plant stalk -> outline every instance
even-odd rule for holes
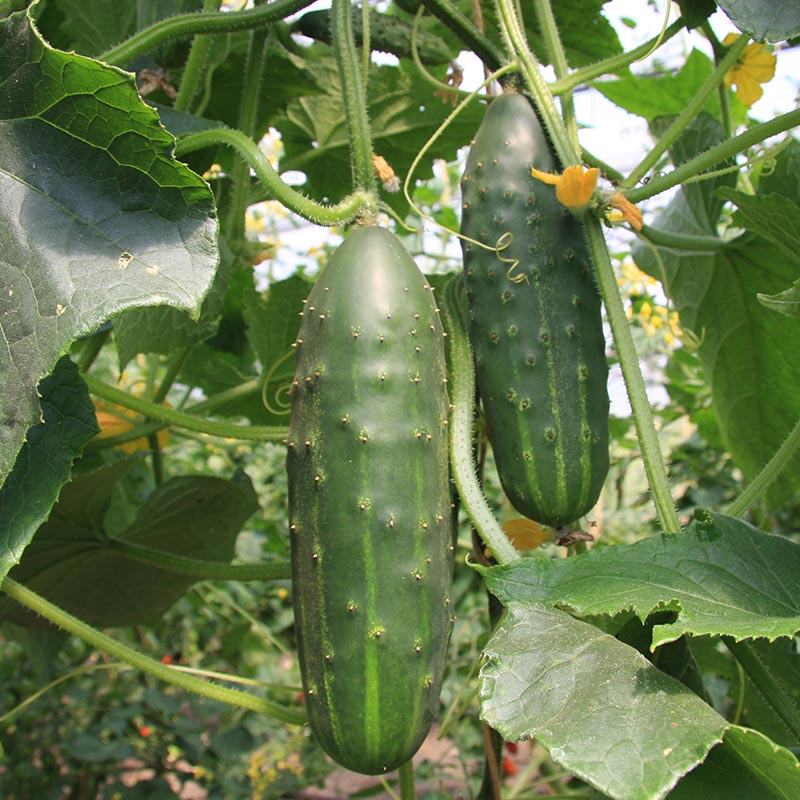
[[[23,606],[94,647],[119,659],[162,681],[213,700],[262,713],[288,724],[303,725],[306,720],[305,714],[285,707],[263,698],[244,692],[217,685],[165,665],[115,640],[77,618],[7,576],[0,586],[1,590]]]
[[[477,479],[472,454],[472,426],[475,389],[473,359],[465,324],[458,297],[459,279],[455,278],[449,281],[444,290],[442,307],[450,345],[453,395],[450,423],[450,449],[453,477],[461,499],[476,529],[498,563],[507,563],[521,557],[498,524],[486,501]]]
[[[234,564],[222,562],[194,559],[152,548],[139,545],[117,538],[109,538],[102,546],[107,547],[136,562],[169,570],[181,574],[196,577],[201,580],[226,580],[247,582],[252,581],[286,580],[291,578],[291,566],[288,561],[243,563]]]
[[[791,460],[800,445],[800,420],[798,420],[789,435],[765,466],[729,508],[728,513],[735,517],[741,517],[753,506],[773,482],[784,470]]]
[[[117,388],[104,383],[88,375],[82,375],[91,393],[108,401],[122,406],[150,418],[162,421],[168,425],[226,438],[259,441],[282,441],[285,436],[285,428],[265,426],[246,426],[223,423],[203,419],[156,404],[144,399],[127,393]]]
[[[372,141],[367,109],[367,87],[363,79],[354,42],[352,9],[350,0],[333,0],[331,11],[331,26],[334,49],[341,89],[343,105],[348,128],[354,189],[374,196],[376,184],[372,156]]]
[[[654,196],[688,180],[697,177],[717,164],[761,143],[769,137],[777,135],[800,125],[800,107],[766,122],[755,125],[737,136],[723,141],[676,167],[667,174],[654,177],[644,185],[626,190],[624,194],[630,202],[637,203]]]
[[[199,34],[219,34],[252,29],[275,22],[310,5],[314,0],[274,0],[244,11],[232,12],[196,12],[181,14],[167,18],[139,31],[127,40],[97,56],[98,61],[125,67],[137,56],[149,52],[167,40],[186,38]]]
[[[702,110],[711,94],[722,84],[725,76],[736,63],[748,41],[747,37],[741,36],[731,47],[727,54],[719,63],[709,77],[697,91],[691,101],[659,139],[638,166],[637,165],[622,184],[628,187],[634,186],[647,175],[684,132],[688,126]]]
[[[236,150],[239,154],[254,171],[268,194],[290,210],[313,223],[326,226],[339,226],[351,221],[367,206],[375,202],[370,194],[358,191],[345,197],[341,202],[333,206],[326,206],[319,204],[303,195],[284,183],[265,155],[254,141],[240,131],[229,128],[221,127],[189,134],[181,138],[176,144],[175,153],[176,157],[207,147],[226,145]]]

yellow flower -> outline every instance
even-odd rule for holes
[[[545,183],[555,186],[557,199],[563,204],[571,208],[579,208],[585,206],[589,201],[596,186],[598,178],[598,168],[587,169],[580,165],[568,166],[561,175],[543,172],[531,167],[532,176]]]
[[[95,400],[95,414],[100,431],[98,438],[105,438],[124,433],[132,429],[137,421],[137,415],[124,407],[110,403],[102,404]],[[150,449],[150,444],[147,437],[143,437],[117,445],[125,453],[132,454],[138,451],[145,451]],[[169,429],[161,429],[156,435],[159,447],[163,448],[167,444],[169,437]],[[169,403],[164,402],[165,406],[169,407]]]
[[[725,84],[729,89],[732,85],[736,85],[736,93],[743,105],[750,107],[763,96],[763,91],[760,84],[766,83],[774,77],[776,63],[776,58],[765,43],[753,42],[746,47],[736,65],[725,75]],[[727,46],[731,45],[739,36],[739,34],[728,34],[722,43]]]

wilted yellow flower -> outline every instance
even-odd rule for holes
[[[729,88],[735,84],[736,93],[743,105],[750,107],[763,96],[762,84],[772,79],[775,73],[776,57],[765,43],[753,42],[745,48],[735,67],[728,72],[725,77],[725,85]],[[722,43],[727,46],[731,45],[741,34],[728,34]]]
[[[596,187],[598,178],[598,168],[586,168],[581,165],[568,166],[561,175],[543,172],[535,168],[531,168],[532,176],[545,183],[555,186],[557,199],[563,204],[571,208],[580,208],[588,203]]]
[[[137,420],[137,416],[128,409],[118,405],[109,403],[103,404],[95,401],[95,414],[100,431],[98,438],[106,438],[127,432],[133,428]],[[147,437],[143,437],[117,445],[119,449],[129,454],[150,449],[150,445]],[[157,432],[156,436],[159,447],[163,449],[169,438],[169,430],[165,428]],[[163,404],[169,406],[168,402]]]

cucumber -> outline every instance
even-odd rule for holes
[[[518,93],[504,93],[492,101],[471,146],[462,180],[462,234],[492,249],[462,239],[465,281],[470,312],[469,327],[476,369],[476,383],[484,411],[488,435],[501,484],[512,505],[525,516],[556,529],[574,522],[595,506],[609,467],[607,367],[600,301],[580,219],[557,201],[554,188],[530,176],[532,166],[547,172],[560,172],[559,164],[529,99]]]
[[[308,297],[296,344],[297,362],[292,388],[287,460],[295,624],[301,673],[311,727],[324,750],[343,767],[366,774],[382,774],[406,762],[418,750],[436,714],[451,622],[453,552],[447,430],[449,403],[446,387],[443,331],[431,288],[396,236],[379,227],[363,227],[349,235],[323,268]]]

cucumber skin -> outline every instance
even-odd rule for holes
[[[420,748],[436,712],[451,624],[450,594],[453,568],[452,520],[448,454],[448,398],[446,389],[443,332],[431,290],[413,260],[393,234],[376,226],[354,231],[329,259],[308,297],[298,338],[287,460],[295,622],[302,679],[311,726],[324,750],[343,767],[367,774],[386,773],[408,760]]]
[[[554,188],[530,176],[531,165],[544,172],[559,172],[561,168],[529,100],[521,94],[506,93],[493,100],[472,144],[462,179],[462,234],[489,245],[507,244],[500,255],[462,240],[466,289],[470,309],[469,330],[474,352],[477,387],[483,403],[488,434],[502,486],[513,506],[527,517],[556,528],[576,521],[595,505],[609,470],[607,370],[599,295],[580,220],[556,199]]]

